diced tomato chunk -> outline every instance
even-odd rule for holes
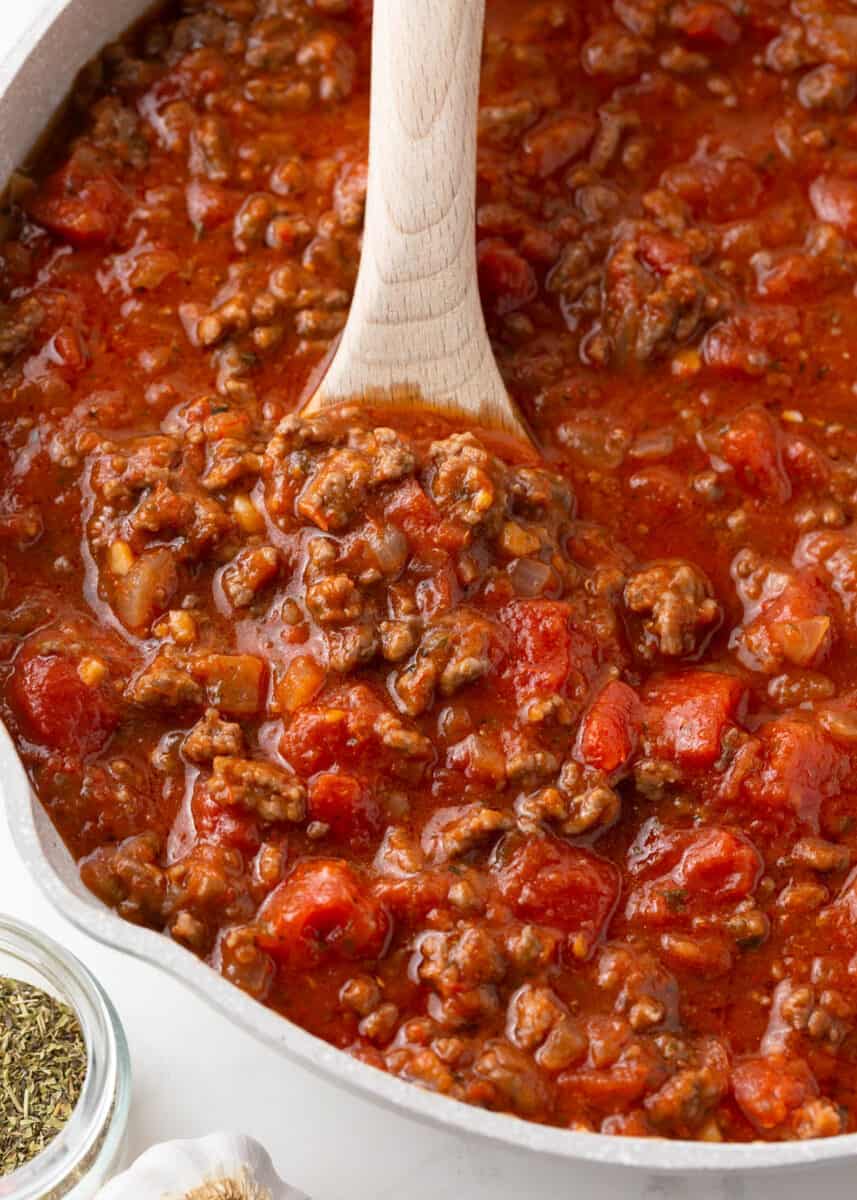
[[[829,482],[831,475],[831,463],[823,450],[804,438],[792,435],[785,437],[783,445],[783,459],[790,478],[796,486],[819,489]]]
[[[351,774],[336,772],[324,772],[313,779],[308,796],[308,809],[310,818],[329,826],[331,838],[352,844],[366,842],[379,833],[382,822],[381,807],[376,797],[364,781]]]
[[[784,305],[778,307],[770,306],[764,309],[748,309],[721,320],[710,329],[703,342],[704,359],[708,366],[725,374],[753,378],[763,375],[777,359],[788,354],[790,346],[789,336],[799,330],[800,323],[797,310]]]
[[[286,879],[271,893],[259,912],[259,945],[285,965],[294,969],[306,969],[328,962],[352,961],[377,958],[383,953],[390,931],[390,918],[380,902],[370,894],[362,880],[345,861],[334,859],[315,859],[300,862]]]
[[[674,22],[687,37],[695,41],[716,46],[730,46],[737,43],[741,36],[741,26],[726,6],[719,3],[696,3],[689,6],[679,6]]]
[[[500,317],[520,308],[536,297],[538,285],[532,266],[502,239],[488,239],[479,243],[477,253],[480,290],[485,308]]]
[[[740,485],[749,491],[784,503],[790,496],[791,486],[783,464],[780,431],[770,414],[761,407],[751,406],[737,413],[721,431],[706,434],[703,439],[707,447],[732,468]]]
[[[651,834],[634,871],[646,873],[656,866],[660,872],[634,889],[629,897],[626,909],[628,919],[658,926],[682,924],[697,914],[708,914],[713,907],[746,898],[754,891],[763,871],[763,861],[755,846],[745,836],[720,827],[712,827],[700,831],[686,830],[665,831],[658,827]]]
[[[762,873],[764,863],[759,853],[749,840],[742,836],[720,828],[711,828],[693,836],[674,873],[676,881],[689,892],[715,903],[719,903],[744,898],[752,892]]]
[[[79,331],[71,325],[60,326],[49,343],[51,353],[58,361],[58,365],[65,369],[72,375],[78,373],[84,369],[87,361],[86,354]]]
[[[801,252],[793,252],[781,251],[774,253],[764,251],[754,256],[753,265],[756,275],[756,289],[759,295],[767,299],[787,300],[816,286],[824,273],[823,265],[820,259]]]
[[[103,747],[118,722],[118,715],[101,687],[88,685],[81,677],[76,663],[70,658],[55,654],[43,655],[38,654],[18,659],[11,685],[12,700],[27,735],[51,749],[83,756],[97,751]]]
[[[839,793],[848,777],[850,765],[847,755],[833,743],[817,725],[809,720],[788,717],[768,722],[760,728],[759,735],[762,745],[762,768],[744,779],[743,794],[755,805],[761,808],[793,809],[798,817],[813,824],[817,823],[822,801]]]
[[[195,229],[210,231],[233,220],[238,204],[235,194],[216,184],[204,180],[194,179],[188,185],[186,191],[186,205],[189,218]]]
[[[600,692],[583,718],[578,739],[577,757],[586,764],[610,773],[625,765],[634,752],[641,723],[641,705],[636,692],[620,680],[611,680]]]
[[[716,222],[728,221],[753,214],[762,191],[761,180],[755,168],[744,157],[701,153],[688,162],[670,167],[662,174],[662,186],[681,197],[689,206],[696,216]]]
[[[772,672],[780,668],[784,662],[802,668],[818,667],[828,654],[833,640],[833,624],[828,596],[813,570],[782,569],[770,571],[765,581],[761,597],[745,596],[746,614],[738,645],[742,659],[751,669]]]
[[[280,741],[280,751],[297,772],[305,777],[337,767],[371,777],[374,772],[390,767],[391,762],[396,761],[401,765],[402,757],[383,745],[377,727],[379,718],[392,713],[392,709],[370,687],[360,684],[329,689],[314,702],[295,712]]]
[[[512,635],[504,675],[511,683],[518,701],[535,696],[545,697],[565,689],[573,671],[589,680],[594,672],[595,650],[589,638],[571,625],[571,607],[563,601],[535,600],[513,600],[500,611],[500,620]]]
[[[431,910],[445,904],[454,878],[446,869],[422,871],[415,875],[382,877],[373,885],[373,893],[391,915],[397,924],[417,928],[421,926]]]
[[[857,949],[857,869],[852,869],[845,880],[836,898],[819,913],[819,926],[825,930],[825,935],[833,934],[837,942],[851,954]]]
[[[665,275],[679,267],[688,265],[691,261],[691,252],[686,242],[680,239],[664,233],[644,233],[640,238],[640,251],[647,264],[660,274]]]
[[[669,467],[659,465],[641,469],[629,477],[627,485],[631,494],[635,508],[646,521],[658,522],[666,520],[692,522],[698,509],[698,501],[688,484],[686,476]]]
[[[118,184],[108,176],[84,178],[72,161],[48,180],[44,187],[29,204],[29,213],[33,220],[52,233],[78,248],[109,245],[113,243],[123,223],[128,207],[127,197]]]
[[[435,534],[442,519],[442,515],[434,502],[415,479],[410,478],[399,485],[388,500],[385,510],[386,518],[403,531],[417,552],[432,549],[435,544]]]
[[[857,240],[857,180],[835,175],[820,175],[813,182],[810,188],[810,199],[816,215],[820,220],[836,226],[850,239]]]
[[[190,806],[197,837],[201,840],[210,841],[237,849],[248,855],[256,854],[261,844],[262,840],[258,822],[253,814],[245,812],[234,806],[224,807],[212,798],[206,785],[196,789]]]
[[[743,695],[743,684],[735,676],[699,670],[694,670],[649,681],[643,693],[645,712],[644,724],[651,754],[672,760],[684,767],[699,768],[711,766],[719,755],[724,732],[737,711]]]
[[[652,1086],[657,1086],[663,1076],[656,1054],[644,1040],[630,1053],[623,1052],[616,1062],[605,1068],[586,1065],[563,1073],[558,1077],[558,1086],[561,1096],[565,1093],[578,1106],[581,1099],[600,1113],[619,1113],[640,1101]]]
[[[734,1097],[744,1116],[761,1133],[787,1129],[794,1114],[805,1102],[818,1096],[818,1086],[807,1064],[801,1060],[772,1055],[747,1059],[734,1065],[731,1077]]]
[[[501,893],[523,919],[555,926],[575,940],[574,950],[575,956],[586,957],[604,933],[618,901],[621,885],[620,873],[613,864],[589,851],[551,838],[530,837],[518,844],[499,869],[498,878]]]
[[[820,572],[825,582],[829,584],[841,603],[848,618],[845,632],[852,638],[857,615],[857,543],[852,526],[841,530],[814,530],[799,540],[793,554],[793,561],[797,567],[814,567]]]
[[[383,711],[381,704],[368,689],[364,689],[366,708],[362,711],[351,709],[346,697],[334,691],[325,701],[306,706],[295,714],[284,732],[280,745],[281,753],[299,773],[307,776],[317,771],[331,768],[338,763],[348,766],[358,765],[374,744],[373,731],[373,717]]]

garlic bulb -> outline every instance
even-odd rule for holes
[[[178,1140],[157,1145],[140,1156],[130,1168],[110,1182],[99,1194],[98,1200],[308,1200],[305,1194],[285,1184],[277,1174],[266,1150],[255,1140],[249,1137],[224,1133],[216,1133],[197,1140]]]

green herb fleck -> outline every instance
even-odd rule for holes
[[[87,1068],[86,1046],[77,1017],[69,1006],[31,985],[18,980],[0,977],[0,1177],[17,1169],[40,1153],[61,1130],[70,1117],[80,1095]]]
[[[686,907],[687,899],[687,892],[683,889],[677,888],[664,891],[664,897],[667,904],[670,909],[675,912],[680,912]]]

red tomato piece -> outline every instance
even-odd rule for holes
[[[455,879],[446,869],[436,870],[424,870],[415,875],[402,877],[390,876],[381,877],[373,886],[373,893],[386,910],[391,914],[398,926],[402,924],[418,928],[424,923],[429,912],[447,902],[450,885]]]
[[[75,661],[59,655],[36,655],[17,662],[11,685],[11,694],[13,702],[28,736],[52,749],[84,756],[104,747],[119,718],[101,688],[88,685],[80,678]]]
[[[344,773],[325,772],[319,775],[312,781],[308,796],[308,810],[311,820],[322,822],[330,827],[330,835],[336,840],[349,843],[366,842],[378,834],[382,823],[382,814],[379,802],[365,782],[355,776]]]
[[[574,949],[575,956],[586,957],[605,932],[617,904],[621,887],[620,873],[613,864],[589,851],[552,838],[531,837],[518,844],[500,868],[498,875],[500,891],[521,918],[555,926],[576,940],[578,934],[582,940]]]
[[[693,519],[698,508],[698,502],[682,473],[665,466],[652,466],[635,472],[629,477],[627,485],[632,496],[635,507],[641,510],[646,520],[659,521],[670,519],[687,521]]]
[[[787,306],[771,307],[763,309],[749,309],[722,320],[710,329],[703,342],[704,357],[708,366],[724,374],[753,378],[763,375],[775,361],[788,354],[790,343],[785,340],[789,335],[798,331],[800,324],[797,310]]]
[[[390,497],[385,508],[385,517],[402,530],[418,553],[432,549],[435,544],[435,536],[442,519],[442,515],[434,502],[415,479],[410,478],[399,485]]]
[[[776,253],[761,252],[753,258],[753,265],[756,275],[756,287],[759,295],[771,299],[789,299],[799,292],[803,292],[816,286],[823,275],[823,266],[818,258],[813,258],[806,254],[781,251]]]
[[[627,919],[657,926],[681,926],[695,915],[709,913],[713,907],[745,898],[753,892],[762,874],[764,863],[755,846],[742,835],[719,826],[698,831],[654,829],[647,846],[640,848],[644,855],[636,864],[635,875],[659,866],[659,874],[636,888],[629,897],[626,909]]]
[[[641,255],[649,266],[659,274],[667,275],[678,267],[689,265],[691,261],[691,253],[686,243],[678,238],[662,233],[643,233],[639,242]]]
[[[107,246],[114,242],[123,223],[128,207],[127,197],[116,181],[107,176],[84,178],[72,162],[51,178],[30,204],[28,211],[33,220],[58,237],[79,248],[91,246]]]
[[[235,194],[216,184],[204,180],[194,179],[188,185],[186,191],[186,206],[191,223],[196,229],[210,231],[233,220],[239,203]]]
[[[850,627],[847,631],[852,637],[855,620],[857,616],[857,572],[854,568],[856,543],[852,526],[844,530],[815,530],[800,539],[793,554],[793,563],[799,567],[816,567],[822,572],[824,580],[829,583],[842,605],[849,620]]]
[[[791,486],[783,464],[780,429],[767,411],[760,407],[753,406],[744,409],[735,416],[720,433],[704,438],[708,447],[732,468],[740,485],[748,491],[782,502],[786,501],[791,493]]]
[[[70,325],[63,325],[56,332],[50,342],[50,350],[52,354],[58,361],[58,365],[75,374],[83,370],[87,362],[87,356],[78,331]]]
[[[674,873],[677,883],[693,895],[716,904],[744,898],[753,891],[762,873],[764,865],[760,854],[748,839],[727,829],[711,828],[693,836]]]
[[[779,1130],[786,1131],[792,1118],[804,1103],[818,1096],[818,1086],[812,1073],[804,1061],[780,1056],[767,1056],[746,1059],[733,1067],[731,1079],[735,1100],[747,1120],[762,1134]]]
[[[764,585],[762,597],[757,600],[747,599],[747,611],[739,645],[742,660],[752,669],[772,672],[780,668],[784,662],[803,668],[818,667],[827,656],[833,641],[833,624],[827,594],[813,571],[785,569],[770,572]]]
[[[641,723],[641,705],[636,692],[626,684],[618,680],[611,680],[600,692],[583,718],[578,738],[577,757],[584,763],[609,773],[617,770],[626,764],[634,752]]]
[[[662,1081],[663,1071],[652,1048],[643,1042],[630,1053],[622,1053],[616,1062],[607,1068],[585,1066],[562,1073],[558,1078],[560,1093],[566,1093],[577,1105],[582,1099],[597,1111],[603,1113],[619,1113],[640,1101],[648,1090]]]
[[[744,782],[743,791],[753,804],[763,808],[793,809],[798,817],[813,824],[817,823],[822,801],[839,793],[849,775],[850,764],[846,755],[811,721],[792,718],[784,718],[766,723],[758,732],[762,743],[763,764],[760,770],[750,775]]]
[[[378,718],[393,711],[370,687],[360,684],[331,689],[312,704],[304,706],[293,716],[281,739],[279,750],[297,772],[305,777],[337,767],[350,771],[355,769],[370,779],[376,772],[390,769],[391,765],[401,765],[402,757],[383,745],[377,730]],[[409,767],[419,767],[419,759],[411,758],[407,760]]]
[[[679,9],[674,19],[674,23],[686,36],[694,41],[714,46],[733,46],[741,39],[741,27],[733,15],[724,5],[717,3],[697,3]]]
[[[853,240],[857,239],[857,180],[834,175],[821,175],[811,183],[809,195],[813,208],[818,219],[833,225],[840,229],[847,237]]]
[[[296,969],[313,968],[323,963],[377,959],[383,953],[390,933],[390,918],[380,902],[368,892],[362,880],[345,861],[334,859],[316,859],[300,862],[286,879],[268,897],[259,912],[259,945],[287,966]]]
[[[593,645],[587,637],[571,625],[571,607],[565,602],[536,599],[511,601],[499,613],[501,622],[512,635],[504,675],[511,683],[518,701],[535,696],[546,696],[565,690],[571,673],[576,671],[589,681],[595,669],[595,654]]]
[[[536,297],[538,285],[532,266],[502,239],[488,239],[478,243],[477,254],[480,291],[485,309],[501,317],[520,308]]]
[[[823,909],[819,915],[819,926],[834,935],[838,943],[851,954],[857,949],[857,870],[852,868],[834,901]]]
[[[697,217],[716,222],[730,221],[754,213],[762,191],[761,179],[752,164],[742,157],[711,154],[700,154],[690,161],[669,168],[662,174],[662,185],[685,201]]]
[[[644,691],[645,716],[644,725],[652,753],[672,760],[685,767],[700,768],[711,766],[720,753],[721,741],[727,726],[737,712],[744,690],[741,681],[735,676],[693,669],[677,675],[662,677],[649,682]]]
[[[430,569],[416,587],[416,598],[421,615],[428,620],[451,609],[460,595],[460,589],[456,577],[453,563],[449,556],[443,551],[426,552],[426,564]]]
[[[827,484],[831,476],[831,466],[830,461],[821,449],[803,438],[794,436],[784,438],[783,451],[783,459],[789,476],[797,486],[820,489]]]
[[[206,786],[196,788],[191,805],[191,810],[195,831],[200,840],[209,841],[236,849],[247,855],[256,854],[262,842],[258,822],[254,816],[233,806],[226,808],[214,801]]]

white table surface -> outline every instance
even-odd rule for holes
[[[424,1128],[344,1094],[289,1064],[231,1025],[170,977],[84,937],[50,907],[20,863],[4,826],[0,825],[0,910],[30,921],[76,953],[99,977],[116,1004],[128,1036],[135,1074],[128,1154],[134,1156],[155,1142],[227,1129],[252,1134],[268,1147],[282,1175],[318,1200],[489,1200],[566,1196],[581,1200],[668,1198],[679,1200],[806,1200],[807,1189],[823,1188],[825,1200],[854,1196],[854,1168],[803,1169],[783,1174],[688,1180],[576,1168],[532,1160]],[[0,58],[37,11],[41,0],[0,0]]]

